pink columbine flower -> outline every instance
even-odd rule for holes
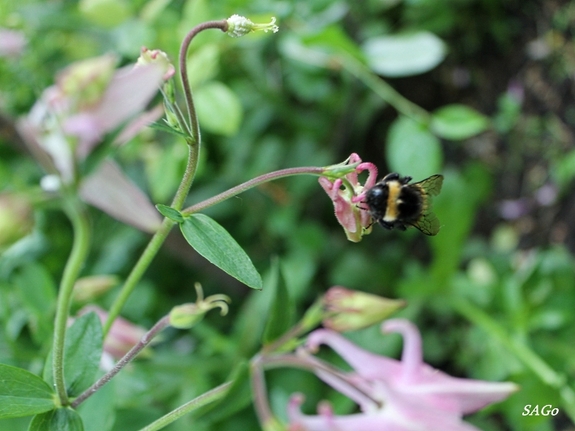
[[[316,365],[316,374],[327,383],[357,403],[362,412],[344,416],[335,415],[328,403],[319,405],[318,415],[303,415],[299,408],[304,398],[300,395],[293,396],[288,406],[288,414],[290,421],[289,431],[434,431],[438,430],[461,431],[479,431],[475,427],[463,421],[462,416],[504,399],[518,388],[514,383],[497,383],[452,377],[424,363],[422,358],[421,337],[416,327],[405,319],[392,319],[382,325],[383,332],[398,332],[403,335],[404,345],[402,357],[400,361],[371,353],[356,346],[338,333],[327,330],[319,330],[310,334],[307,345],[309,349],[316,350],[321,343],[330,346],[353,368],[353,372],[339,372],[316,358],[310,358]]]
[[[46,89],[27,117],[21,121],[20,128],[36,156],[40,150],[50,157],[54,166],[64,182],[71,182],[74,178],[75,162],[86,158],[108,133],[119,130],[120,126],[142,114],[146,106],[157,93],[165,75],[169,70],[169,64],[165,61],[149,61],[116,69],[117,58],[110,54],[74,63],[58,74],[55,85]],[[161,111],[155,110],[155,118],[146,117],[149,123],[161,115]],[[45,162],[45,156],[40,159]]]
[[[336,218],[344,230],[348,239],[353,242],[359,242],[364,234],[369,233],[371,225],[371,217],[368,211],[362,208],[359,204],[365,191],[374,186],[377,178],[377,170],[376,166],[368,162],[362,163],[361,158],[354,152],[343,165],[350,165],[357,164],[356,168],[352,172],[347,174],[342,178],[335,179],[324,176],[320,177],[318,181],[333,202],[335,211]],[[359,183],[358,174],[365,170],[369,170],[369,174],[365,184]]]
[[[160,226],[161,218],[149,200],[123,173],[117,166],[110,163],[103,163],[87,178],[78,178],[77,165],[89,156],[92,151],[105,140],[105,136],[117,131],[113,144],[118,145],[124,144],[146,126],[160,117],[164,111],[160,105],[146,112],[145,107],[158,92],[161,84],[173,75],[173,67],[163,52],[144,49],[138,63],[116,69],[116,56],[108,55],[84,60],[71,65],[58,74],[55,85],[46,89],[27,116],[19,122],[19,128],[33,154],[51,175],[47,177],[50,181],[43,181],[42,185],[50,184],[48,191],[57,191],[61,184],[80,184],[80,191],[84,200],[115,217],[146,231],[153,232]]]

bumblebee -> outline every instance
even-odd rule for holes
[[[409,184],[413,177],[402,177],[397,173],[390,173],[366,192],[365,203],[372,218],[386,229],[393,229],[406,230],[406,226],[413,226],[425,234],[432,236],[437,234],[440,228],[439,220],[431,210],[431,197],[439,194],[443,181],[443,175],[434,175],[416,183]]]

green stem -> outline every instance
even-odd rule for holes
[[[261,175],[239,185],[229,189],[213,197],[193,205],[181,211],[185,215],[193,214],[239,194],[252,188],[275,179],[297,175],[306,174],[320,176],[324,174],[326,168],[320,167],[299,167],[295,168],[289,168],[268,173]]]
[[[72,223],[74,236],[72,250],[65,267],[59,289],[57,309],[56,311],[53,344],[53,376],[55,388],[62,406],[68,405],[69,401],[66,388],[64,376],[64,362],[65,338],[71,298],[74,286],[86,257],[88,253],[90,240],[90,230],[88,221],[86,215],[80,207],[78,202],[67,202],[65,205],[66,212]]]
[[[571,387],[567,384],[565,375],[558,373],[527,345],[521,341],[513,338],[502,328],[500,324],[480,309],[462,298],[452,302],[454,309],[498,340],[501,344],[505,346],[527,367],[544,383],[558,391],[563,401],[567,413],[574,422],[575,420],[575,393]]]
[[[145,427],[140,429],[139,431],[156,431],[161,429],[194,410],[208,404],[223,398],[227,393],[232,383],[231,382],[227,382],[201,395],[177,408],[164,416]]]
[[[390,85],[375,74],[364,65],[355,59],[349,56],[342,56],[338,58],[343,68],[360,80],[368,87],[384,100],[395,108],[398,112],[411,118],[416,121],[424,123],[428,123],[430,119],[430,114],[425,110],[407,99],[399,93]]]
[[[157,232],[155,233],[137,262],[133,268],[109,310],[108,316],[103,329],[104,337],[107,335],[114,321],[119,315],[123,307],[139,281],[159,250],[169,233],[174,223],[169,219],[165,218]]]
[[[195,27],[187,34],[182,43],[179,56],[180,74],[185,95],[189,118],[193,135],[192,140],[188,142],[189,148],[188,162],[182,179],[172,202],[172,207],[179,210],[183,205],[194,179],[198,164],[201,144],[200,132],[187,72],[187,64],[186,57],[188,48],[194,36],[203,30],[217,27],[223,31],[227,30],[227,20],[206,22]],[[110,309],[107,320],[104,325],[104,338],[109,331],[113,322],[117,318],[132,292],[164,242],[174,224],[171,220],[165,218],[159,230],[155,233],[138,261],[130,273]]]
[[[181,79],[188,111],[188,118],[191,128],[193,138],[198,145],[200,141],[200,131],[198,121],[187,72],[187,54],[188,48],[193,38],[200,32],[207,29],[219,29],[226,33],[228,26],[227,20],[221,20],[219,21],[211,21],[202,23],[194,27],[185,37],[181,45],[179,55],[179,64]]]

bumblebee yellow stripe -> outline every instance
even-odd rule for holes
[[[392,222],[397,220],[399,214],[397,202],[401,191],[401,184],[397,181],[391,181],[387,183],[388,189],[388,196],[385,216],[384,216],[383,220],[387,222]]]

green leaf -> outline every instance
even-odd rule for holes
[[[157,204],[156,207],[159,212],[165,217],[177,223],[180,223],[184,221],[184,218],[180,211],[166,205],[161,204]]]
[[[489,127],[489,122],[488,118],[475,110],[465,105],[455,104],[451,104],[443,107],[435,111],[432,116],[431,123],[431,130],[437,135],[443,138],[453,140],[461,140],[466,139],[484,131]]]
[[[431,175],[439,173],[442,167],[443,155],[439,139],[430,132],[427,127],[405,116],[401,116],[394,121],[389,130],[386,152],[388,163],[392,171],[405,175],[411,176],[418,181]]]
[[[270,282],[269,284],[270,290],[273,290],[273,298],[271,307],[269,311],[267,322],[263,336],[263,340],[264,344],[268,344],[275,340],[286,332],[292,324],[293,311],[293,304],[290,300],[289,293],[284,279],[280,270],[278,260],[275,258],[272,264]]]
[[[219,71],[220,51],[221,51],[219,43],[207,43],[194,51],[189,57],[187,62],[188,74],[191,88],[196,88],[201,84],[215,77]]]
[[[85,431],[110,431],[114,424],[116,416],[115,407],[116,396],[115,395],[115,380],[112,380],[102,387],[79,406],[78,411],[83,421]]]
[[[245,252],[224,228],[208,216],[201,214],[194,214],[181,222],[180,227],[183,235],[191,246],[202,256],[215,265],[227,273],[250,287],[257,289],[262,289],[262,280],[249,257]]]
[[[59,409],[36,415],[32,420],[27,431],[83,431],[84,429],[82,420],[75,410],[68,408],[57,408]]]
[[[53,315],[56,305],[56,286],[49,273],[42,265],[35,263],[31,263],[24,266],[14,279],[19,294],[28,312],[30,327],[35,339],[42,342],[50,338],[53,327]]]
[[[187,139],[189,136],[185,133],[165,123],[161,122],[154,122],[147,127],[151,127],[150,128],[175,135],[179,137],[182,137]]]
[[[375,37],[367,40],[362,47],[369,66],[375,73],[390,77],[400,77],[421,74],[434,68],[445,58],[446,50],[444,42],[433,34],[428,32],[417,32],[419,33]]]
[[[0,363],[0,419],[33,415],[45,412],[55,408],[55,396],[47,383],[39,377],[23,369]]]
[[[243,112],[239,99],[231,89],[222,83],[214,81],[201,86],[194,94],[196,108],[200,124],[205,130],[226,136],[234,135],[237,131],[242,120]]]
[[[72,397],[76,396],[89,387],[94,381],[99,365],[102,353],[103,337],[101,323],[98,317],[95,313],[91,312],[84,315],[75,320],[71,327],[67,331],[65,343],[64,364],[64,375],[68,395]],[[44,371],[44,378],[48,383],[53,384],[52,369],[52,354],[49,354]]]

